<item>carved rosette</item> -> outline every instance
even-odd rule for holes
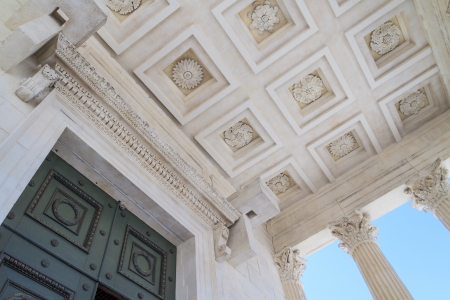
[[[123,15],[128,14],[132,12],[138,8],[140,6],[141,0],[106,0],[106,4],[110,9],[119,13]]]
[[[253,4],[254,10],[248,13],[247,16],[253,21],[249,26],[250,29],[258,29],[258,34],[263,35],[264,31],[273,32],[274,25],[279,23],[280,19],[276,16],[279,9],[279,6],[270,6],[270,1],[266,0],[263,5],[255,1]]]
[[[348,134],[345,134],[339,138],[331,143],[329,148],[330,152],[333,156],[341,158],[353,151],[355,146],[355,140],[352,136]]]
[[[178,62],[172,71],[172,77],[176,84],[181,87],[185,89],[192,89],[198,85],[202,81],[203,75],[203,71],[199,64],[193,60],[189,59],[185,59]]]
[[[295,100],[302,103],[307,104],[311,103],[315,101],[321,97],[323,88],[323,83],[319,76],[311,75],[307,75],[298,82],[294,86],[292,93]]]
[[[230,257],[231,253],[231,248],[227,247],[227,243],[229,235],[229,230],[225,225],[221,223],[217,223],[214,227],[213,229],[214,243],[215,255],[217,263],[218,262],[224,262]]]
[[[224,132],[224,141],[231,147],[233,147],[239,149],[247,145],[252,141],[253,135],[253,131],[252,127],[240,121],[228,129]]]
[[[290,177],[282,173],[280,173],[280,174],[271,179],[267,182],[267,184],[272,191],[277,195],[283,193],[289,188],[290,184]]]
[[[448,169],[442,165],[441,159],[437,159],[431,166],[419,172],[419,174],[409,182],[406,184],[409,186],[405,191],[405,193],[411,195],[413,198],[412,207],[418,210],[422,210],[426,212],[435,212],[436,208],[445,200],[449,198],[450,194],[450,184],[448,181]]]
[[[360,211],[357,210],[352,217],[343,217],[337,221],[331,223],[327,226],[331,230],[331,234],[342,242],[339,245],[340,248],[347,253],[351,254],[354,249],[360,244],[366,242],[372,241],[375,242],[377,238],[378,234],[378,230],[376,226],[370,224],[371,218],[370,214],[364,214]]]
[[[373,32],[372,31],[370,46],[373,51],[381,55],[383,55],[395,49],[397,46],[400,40],[401,31],[399,27],[395,24],[391,22],[387,22],[376,28]]]
[[[280,278],[283,283],[293,281],[299,281],[301,277],[303,272],[306,268],[306,260],[301,257],[299,249],[295,249],[286,246],[283,250],[276,254],[275,254],[274,258],[275,264],[280,276]]]
[[[421,91],[416,91],[408,96],[404,99],[400,101],[399,109],[404,115],[409,116],[416,114],[418,114],[420,110],[424,107],[426,99],[426,95]]]

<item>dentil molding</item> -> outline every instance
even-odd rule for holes
[[[178,195],[183,195],[183,201],[211,225],[221,222],[228,225],[234,223],[239,217],[238,211],[224,198],[191,166],[168,144],[163,140],[153,128],[134,111],[131,107],[114,89],[76,49],[62,34],[59,34],[56,55],[60,58],[114,110],[134,129],[142,136],[138,138],[126,130],[124,125],[111,116],[105,108],[87,92],[82,93],[77,89],[73,92],[78,96],[69,98],[75,101],[75,107],[88,116],[102,131],[106,131],[123,148],[136,159],[137,157],[140,164],[158,178],[160,182]],[[146,140],[156,150],[207,199],[223,214],[227,220],[223,219],[202,200],[176,175],[172,172],[148,150],[140,139]],[[74,79],[65,71],[67,84],[73,85]],[[68,92],[62,83],[56,87],[68,96]],[[64,72],[63,68],[59,67],[59,72]],[[81,95],[89,95],[84,97]]]

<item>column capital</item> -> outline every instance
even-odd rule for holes
[[[448,170],[442,163],[441,159],[437,159],[434,163],[419,172],[411,179],[406,183],[408,187],[405,191],[405,193],[413,196],[412,207],[418,210],[422,210],[426,212],[434,212],[441,202],[450,197],[450,185],[448,181]]]
[[[361,243],[371,241],[375,242],[377,238],[378,234],[378,230],[376,226],[370,224],[371,218],[370,214],[363,214],[361,211],[357,210],[353,216],[349,217],[343,217],[338,220],[334,222],[329,223],[328,227],[331,231],[331,233],[334,237],[338,238],[341,242],[339,246],[342,250],[351,255],[352,251]]]
[[[301,257],[299,249],[295,249],[286,246],[283,250],[276,254],[274,256],[275,263],[279,273],[280,278],[283,283],[291,281],[298,281],[301,277],[303,272],[306,268],[306,260]]]

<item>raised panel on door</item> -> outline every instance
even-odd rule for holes
[[[100,281],[106,286],[118,292],[124,296],[131,299],[159,299],[168,300],[175,299],[176,247],[143,222],[122,206],[119,206],[109,240],[100,276]]]
[[[10,239],[0,253],[0,299],[24,299],[29,300],[33,299],[45,300],[83,300],[92,299],[95,289],[95,282],[56,258],[48,253],[31,244],[21,237],[11,233]],[[1,232],[3,233],[9,230],[2,227]]]
[[[3,223],[45,249],[53,253],[62,260],[94,277],[98,275],[117,205],[117,202],[98,187],[61,159],[55,153],[50,153],[24,191]]]

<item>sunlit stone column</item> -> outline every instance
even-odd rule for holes
[[[422,170],[412,179],[406,184],[409,186],[404,192],[413,196],[412,207],[418,210],[422,210],[426,212],[430,212],[442,222],[446,228],[450,231],[450,185],[448,181],[448,169],[443,166],[441,160],[437,159],[432,165]]]
[[[333,236],[341,240],[339,247],[352,256],[356,263],[372,295],[375,300],[399,299],[413,299],[409,292],[381,251],[376,241],[378,234],[377,227],[370,224],[370,215],[361,213],[360,211],[356,211],[354,216],[350,217],[344,217],[337,221],[329,224],[329,227]]]
[[[283,250],[276,254],[274,259],[276,266],[278,270],[285,294],[287,300],[306,300],[306,297],[304,293],[302,284],[301,284],[300,280],[302,273],[306,268],[306,260],[300,257],[300,251],[296,249],[292,249],[291,247],[285,247]]]

